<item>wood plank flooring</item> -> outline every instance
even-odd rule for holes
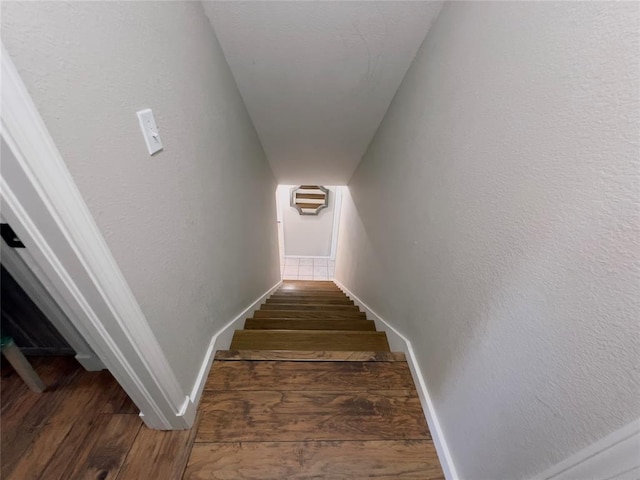
[[[7,480],[57,480],[96,479],[138,480],[142,479],[173,480],[181,478],[196,431],[163,432],[146,429],[140,418],[138,410],[118,384],[108,372],[87,372],[71,357],[30,357],[30,361],[48,388],[42,393],[30,392],[8,363],[3,364],[0,377],[1,437],[0,478]]]

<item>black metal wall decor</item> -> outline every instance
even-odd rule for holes
[[[291,189],[291,196],[290,205],[298,210],[300,215],[317,215],[323,209],[328,207],[329,195],[329,190],[323,186],[315,185],[299,185]]]

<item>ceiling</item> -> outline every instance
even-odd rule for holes
[[[280,184],[306,183],[332,185],[346,184],[364,153],[428,30],[439,11],[442,2],[412,1],[355,2],[349,1],[278,2],[204,1],[204,5],[277,179]]]

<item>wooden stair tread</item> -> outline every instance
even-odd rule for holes
[[[344,392],[349,391],[392,390],[412,390],[414,385],[407,362],[351,362],[329,361],[309,363],[277,360],[273,361],[214,362],[204,388],[205,391],[222,391],[226,390],[247,391],[267,390],[289,391],[315,391],[319,390]]]
[[[289,288],[280,288],[273,292],[273,294],[278,294],[282,295],[286,294],[297,295],[329,295],[327,296],[336,295],[346,295],[343,291],[337,288],[333,288],[329,289],[325,288],[319,289],[309,289],[300,287],[294,288],[287,287]]]
[[[321,281],[299,280],[285,280],[279,288],[284,290],[291,289],[301,289],[303,288],[307,290],[331,289],[332,290],[341,291],[339,287],[332,281]]]
[[[358,307],[354,305],[341,305],[321,304],[317,303],[311,304],[277,303],[279,304],[264,304],[261,306],[261,310],[312,310],[335,311],[359,311]]]
[[[294,289],[289,289],[279,290],[272,293],[279,295],[290,295],[297,296],[301,295],[314,296],[347,296],[341,290],[337,289],[317,289],[313,290],[298,288]]]
[[[405,353],[399,352],[337,351],[307,351],[285,350],[220,350],[215,353],[215,361],[266,361],[273,360],[288,361],[311,362],[339,361],[344,362],[406,362]]]
[[[361,392],[321,391],[293,391],[271,390],[247,391],[230,390],[216,391],[204,396],[200,406],[201,418],[195,442],[230,442],[336,440],[429,440],[430,436],[424,417],[419,399],[414,389],[402,390],[380,390]]]
[[[314,300],[320,303],[324,301],[331,300],[352,300],[347,296],[342,294],[338,295],[304,295],[282,294],[274,294],[268,299],[286,300],[290,299],[305,300]]]
[[[281,350],[285,349],[300,350],[328,350],[367,351],[390,351],[385,332],[367,331],[337,331],[315,330],[236,330],[231,343],[230,349],[241,350],[245,349],[252,350]]]
[[[354,305],[353,301],[345,297],[343,298],[312,298],[308,297],[276,298],[272,297],[266,300],[266,304],[312,304],[335,305]]]
[[[286,281],[279,287],[278,287],[277,291],[302,291],[306,292],[325,291],[334,291],[342,293],[343,291],[332,282],[322,283],[324,282],[296,281]],[[304,266],[312,266],[310,265],[301,265]]]
[[[345,295],[281,295],[275,294],[271,296],[266,300],[277,300],[285,302],[291,300],[308,300],[315,301],[318,303],[338,301],[353,301]]]
[[[287,479],[346,479],[367,478],[374,474],[376,478],[399,479],[445,480],[440,466],[432,440],[380,440],[364,442],[344,441],[336,441],[229,443],[222,444],[198,443],[194,445],[184,478],[188,480],[222,478],[250,480],[264,480],[267,471],[269,478]]]
[[[253,335],[270,334],[274,334],[280,332],[299,334],[303,333],[313,335],[321,335],[323,334],[339,336],[352,334],[355,335],[369,336],[374,335],[386,335],[386,332],[370,331],[345,331],[323,330],[278,330],[266,332],[250,330],[236,330],[235,333],[242,332],[248,332]]]
[[[359,330],[376,331],[375,323],[370,320],[331,319],[246,319],[244,329],[269,329],[292,330]]]
[[[350,311],[331,311],[331,312],[312,310],[258,310],[253,313],[253,318],[315,318],[319,319],[330,318],[357,319],[366,319],[366,315],[364,312]]]

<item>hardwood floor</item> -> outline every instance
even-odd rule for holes
[[[217,352],[203,393],[195,426],[189,431],[151,431],[142,424],[135,406],[108,372],[86,372],[71,358],[32,358],[34,367],[49,388],[42,394],[30,392],[9,366],[2,368],[0,390],[1,478],[15,480],[73,480],[77,479],[152,480],[221,480],[402,479],[444,480],[443,475],[404,354],[389,351],[385,333],[375,331],[375,325],[353,305],[349,312],[323,308],[257,311],[236,334],[234,350]],[[275,295],[286,296],[287,306],[322,305],[325,297],[330,307],[349,305],[347,297],[331,282],[286,282]],[[262,318],[260,312],[284,314]],[[330,331],[325,328],[341,322],[345,324]],[[376,338],[373,344],[362,338]]]
[[[9,365],[2,365],[0,386],[0,429],[1,435],[0,478],[7,480],[46,480],[99,479],[138,480],[143,479],[172,480],[181,478],[196,431],[165,432],[149,430],[142,423],[135,405],[108,372],[87,372],[71,357],[30,357],[30,361],[47,386],[44,393],[35,393],[28,390]]]

